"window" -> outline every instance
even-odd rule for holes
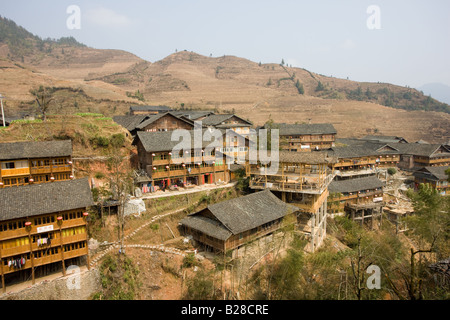
[[[2,169],[14,169],[15,167],[15,166],[14,162],[4,162],[6,163],[2,163]]]

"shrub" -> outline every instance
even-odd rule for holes
[[[388,168],[387,172],[388,172],[389,175],[393,175],[398,171],[394,168]]]
[[[118,133],[111,136],[110,141],[111,146],[115,148],[119,148],[123,146],[125,141],[125,137],[122,133]]]

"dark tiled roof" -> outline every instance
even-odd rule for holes
[[[123,116],[114,116],[113,119],[114,121],[126,129],[131,132],[131,131],[135,130],[137,126],[143,122],[145,120],[151,116],[147,115],[125,115]]]
[[[194,120],[199,119],[197,118],[209,116],[214,114],[214,112],[212,111],[193,111],[181,110],[179,111],[173,111],[172,113],[179,117],[183,117],[187,119]]]
[[[164,112],[173,110],[169,107],[165,106],[131,106],[130,109],[132,111],[164,111]]]
[[[232,118],[232,117],[236,117],[244,123],[240,124],[243,125],[248,126],[252,124],[250,122],[239,117],[233,114],[213,114],[201,120],[203,126],[215,126],[222,125],[222,122],[224,122]],[[223,126],[228,126],[232,124],[226,124]]]
[[[325,152],[299,152],[279,151],[279,161],[286,163],[297,163],[314,164],[333,163],[337,162],[335,157],[330,156]]]
[[[450,150],[449,150],[442,145],[438,144],[429,144],[409,143],[400,143],[395,145],[395,148],[397,148],[401,154],[406,154],[420,156],[425,156],[429,157],[434,156],[438,156],[439,154],[440,153],[435,153],[442,147],[444,149],[443,153],[449,156],[450,156]]]
[[[27,217],[76,209],[92,206],[93,202],[91,190],[87,178],[40,184],[4,188],[0,189],[0,201],[1,205],[0,216],[0,221]]]
[[[187,217],[180,221],[181,224],[189,227],[193,229],[198,230],[208,235],[217,239],[224,240],[228,239],[233,233],[226,228],[218,221],[213,219],[198,215],[193,215]]]
[[[337,181],[332,181],[329,186],[328,189],[330,193],[338,192],[341,193],[355,192],[363,190],[369,190],[377,188],[380,188],[384,186],[383,182],[377,178],[373,176],[359,178]]]
[[[369,140],[382,142],[389,143],[397,143],[401,142],[403,143],[408,142],[403,137],[393,136],[372,135],[368,135],[360,139],[363,140]]]
[[[440,166],[436,167],[425,167],[421,169],[414,172],[413,175],[416,176],[420,176],[425,177],[429,176],[432,180],[447,180],[448,176],[445,172],[446,170],[450,168],[449,166]]]
[[[272,124],[272,129],[279,129],[279,136],[292,135],[296,135],[329,134],[336,134],[337,132],[333,125],[328,123],[316,124],[295,124],[277,123]],[[266,125],[263,127],[268,128]]]
[[[186,123],[190,125],[192,125],[192,123],[184,119],[177,116],[170,112],[166,112],[168,113],[161,113],[151,116],[150,116],[135,127],[138,129],[142,129],[151,124],[157,120],[163,117],[168,116],[170,117],[171,116]]]
[[[210,205],[206,208],[217,220],[204,217],[193,222],[188,220],[194,217],[198,217],[201,211],[185,218],[181,223],[187,225],[196,225],[196,229],[217,238],[221,237],[224,240],[233,234],[238,234],[257,227],[269,222],[276,220],[294,212],[299,211],[299,208],[284,202],[279,199],[267,189],[259,192],[233,199]],[[213,233],[216,231],[221,233],[217,236]],[[228,230],[227,234],[223,229]]]
[[[150,132],[138,131],[136,139],[140,140],[144,147],[147,152],[153,152],[170,151],[182,141],[182,139],[178,140],[172,140],[172,135],[176,135],[176,131]],[[195,147],[194,146],[194,130],[189,130],[190,137],[191,143],[191,148]],[[212,143],[212,141],[206,141],[202,138],[202,147],[205,147]],[[206,130],[202,130],[202,137],[203,137]]]
[[[22,142],[4,143],[0,143],[0,160],[28,159],[29,158],[42,158],[53,157],[68,156],[72,155],[72,140],[52,140],[54,141],[32,142]]]

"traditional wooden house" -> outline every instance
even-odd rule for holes
[[[153,114],[164,113],[172,111],[173,110],[169,107],[165,106],[131,106],[129,111],[129,115],[149,115]]]
[[[208,184],[224,182],[228,182],[230,178],[225,156],[218,151],[219,147],[213,147],[208,150],[205,149],[214,141],[205,140],[205,130],[200,130],[201,136],[199,146],[194,138],[194,130],[188,131],[190,138],[187,150],[181,150],[175,154],[173,150],[181,142],[172,138],[172,132],[138,132],[134,142],[137,146],[139,162],[139,168],[145,172],[147,177],[145,181],[141,179],[140,182],[144,192],[148,189],[149,191],[161,189],[181,187],[188,187],[196,185]]]
[[[388,168],[392,167],[396,167],[400,160],[400,151],[390,145],[384,144],[366,142],[364,143],[354,144],[341,147],[334,147],[327,151],[329,155],[337,158],[338,162],[334,164],[336,171],[336,179],[339,180],[369,176],[378,176]]]
[[[450,166],[450,148],[443,145],[437,144],[425,144],[411,143],[409,144],[399,144],[395,146],[399,151],[401,155],[400,161],[398,165],[399,168],[407,170],[417,170],[424,167],[445,166]]]
[[[332,181],[329,186],[328,209],[334,212],[342,212],[347,204],[356,204],[379,203],[382,207],[383,203],[383,186],[386,184],[374,176],[370,176],[368,177],[358,178],[336,181]]]
[[[18,188],[6,188],[0,189],[0,268],[3,292],[6,292],[6,284],[17,279],[32,279],[34,285],[36,271],[41,272],[53,267],[62,268],[63,275],[67,264],[81,263],[80,259],[84,257],[88,260],[88,239],[86,227],[87,208],[93,205],[92,195],[87,178],[36,185],[29,185]]]
[[[228,129],[232,130],[238,134],[247,138],[250,133],[250,128],[252,127],[252,123],[236,115],[232,114],[213,114],[206,117],[201,120],[203,127],[207,128]]]
[[[328,123],[316,124],[296,124],[275,123],[264,125],[264,129],[279,129],[280,145],[280,149],[285,151],[300,152],[316,150],[324,150],[335,146],[335,141],[337,132],[333,125]]]
[[[56,181],[73,179],[72,152],[72,144],[71,140],[56,141],[31,142],[0,143],[0,188],[15,186],[20,186],[30,184],[37,184]]]
[[[373,135],[366,135],[366,136],[360,139],[361,140],[376,142],[385,144],[398,143],[408,143],[408,141],[402,137],[396,136]]]
[[[450,186],[449,177],[445,172],[450,169],[450,166],[440,166],[438,167],[424,167],[418,170],[413,173],[415,180],[414,180],[416,190],[420,183],[430,184],[434,188],[438,190],[441,195],[450,195]]]
[[[251,241],[275,232],[284,226],[283,221],[287,216],[292,216],[300,210],[297,207],[287,204],[280,200],[273,194],[269,190],[265,190],[237,198],[210,205],[205,209],[189,215],[180,222],[185,235],[191,235],[196,242],[209,250],[222,253],[233,252],[232,257],[235,258],[235,250]],[[289,221],[295,224],[295,218]]]
[[[329,157],[325,152],[312,152],[308,153],[296,152],[280,151],[278,158],[278,167],[275,163],[265,164],[260,160],[256,163],[247,165],[246,172],[247,176],[250,177],[249,186],[252,189],[259,190],[268,189],[278,196],[284,201],[296,206],[303,212],[308,213],[301,218],[307,219],[302,223],[307,227],[303,230],[310,240],[310,245],[309,250],[313,251],[321,245],[326,234],[327,203],[328,189],[329,183],[333,180],[334,174],[332,170],[329,166],[336,162],[335,158]],[[274,164],[276,170],[270,169]]]
[[[195,127],[192,122],[185,119],[179,117],[170,112],[160,113],[152,115],[137,115],[115,116],[113,120],[125,128],[130,132],[132,136],[136,135],[137,131],[155,132],[162,131],[172,131],[178,129],[182,129],[191,130]]]

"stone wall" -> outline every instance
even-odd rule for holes
[[[36,282],[36,284],[18,292],[4,294],[0,296],[0,300],[85,300],[90,299],[93,294],[101,290],[101,286],[99,272],[97,268],[85,269],[79,269],[75,268],[67,268],[67,276],[62,276],[53,280],[49,281]]]

